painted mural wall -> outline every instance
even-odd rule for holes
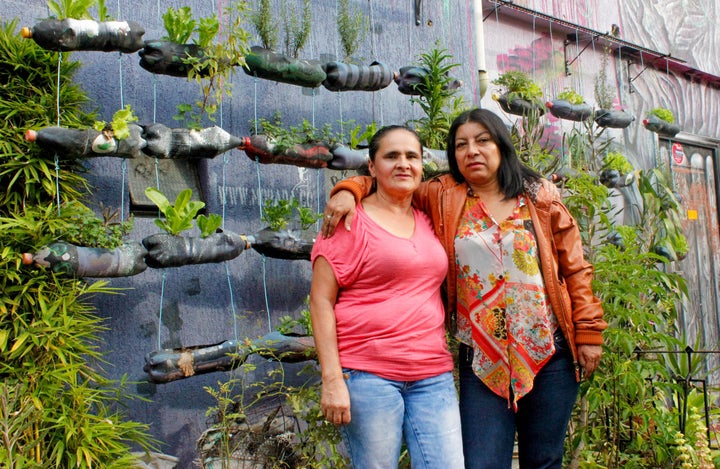
[[[311,272],[309,261],[272,259],[248,250],[230,262],[148,270],[136,276],[112,280],[112,285],[124,290],[117,296],[96,299],[96,306],[109,327],[104,341],[108,356],[107,373],[115,378],[126,374],[147,402],[136,402],[128,409],[131,419],[151,423],[151,430],[164,444],[162,451],[180,457],[186,468],[195,456],[195,442],[206,426],[205,410],[214,403],[203,389],[227,378],[227,373],[207,374],[165,384],[150,384],[143,369],[145,355],[157,349],[208,345],[235,338],[258,337],[275,328],[283,315],[298,316],[308,292]],[[505,70],[517,69],[529,73],[543,88],[547,99],[572,86],[593,104],[593,85],[602,61],[603,48],[581,35],[568,43],[568,30],[525,13],[509,16],[493,2],[482,1],[484,53],[478,57],[472,1],[369,0],[351,2],[368,17],[370,28],[354,58],[361,64],[379,60],[394,70],[417,63],[420,54],[436,47],[447,49],[457,66],[452,74],[464,82],[460,93],[467,103],[496,110],[512,125],[518,117],[504,114],[492,99],[493,85],[482,98],[478,90],[477,68],[484,62],[491,81]],[[651,168],[660,160],[669,161],[667,144],[640,125],[646,110],[660,105],[674,110],[683,130],[678,139],[701,146],[706,170],[697,176],[713,183],[718,135],[718,90],[676,74],[628,61],[620,54],[612,54],[608,73],[617,89],[614,103],[637,117],[629,128],[610,132],[637,168]],[[319,127],[329,123],[337,132],[347,132],[351,124],[397,124],[419,117],[422,112],[392,85],[377,92],[332,92],[258,79],[239,71],[230,76],[234,92],[223,100],[216,124],[238,138],[249,135],[256,118],[270,119],[279,111],[286,125],[300,125],[304,119]],[[641,1],[528,1],[515,4],[603,34],[618,26],[621,39],[683,59],[689,64],[709,74],[720,73],[720,67],[712,45],[717,43],[717,11],[700,7],[699,2],[672,2],[650,6]],[[209,212],[224,215],[226,230],[252,235],[265,227],[259,209],[266,200],[295,198],[321,212],[330,182],[351,172],[257,163],[238,149],[199,163],[197,179]],[[116,110],[130,104],[141,122],[176,126],[176,105],[195,101],[197,86],[180,78],[151,74],[139,66],[137,54],[74,52],[70,57],[83,63],[78,78],[102,118],[108,120]],[[116,158],[96,158],[86,161],[96,203],[119,208],[129,218],[131,181],[164,177],[162,166],[139,166]],[[119,0],[108,6],[113,16],[143,24],[146,40],[163,37],[162,13],[170,6],[190,5],[198,18],[223,10],[228,1],[156,1]],[[327,62],[340,58],[341,50],[335,22],[336,0],[311,1],[313,22],[309,43],[300,53],[302,58]],[[705,280],[718,278],[718,262],[701,272],[697,261],[718,250],[716,199],[709,191],[707,199],[696,204],[708,209],[687,227],[711,227],[714,212],[715,229],[702,228],[707,249],[695,252],[696,264],[683,266]],[[0,6],[1,20],[18,17],[23,27],[49,15],[44,0],[4,0]],[[710,328],[707,339],[717,344],[718,302],[703,317],[689,303],[685,320],[692,331]],[[133,238],[139,240],[158,231],[150,216],[135,215]],[[549,116],[544,122],[550,138],[561,144],[561,133],[574,125]],[[258,378],[264,374],[265,361],[258,360]],[[688,156],[686,168],[694,168],[696,158]],[[566,75],[566,56],[573,60]],[[706,297],[707,290],[698,290],[697,297]],[[632,195],[618,194],[627,203]]]

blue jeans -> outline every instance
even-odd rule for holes
[[[454,385],[452,373],[448,372],[438,376],[418,381],[408,382],[387,380],[367,372],[345,369],[346,379],[350,397],[351,423],[341,427],[342,436],[351,458],[353,467],[357,469],[382,469],[397,468],[403,437],[410,455],[413,469],[462,469],[464,465],[457,393]]]
[[[510,469],[516,430],[517,434],[520,469],[561,469],[564,441],[568,424],[579,388],[576,378],[571,352],[562,334],[558,331],[555,335],[556,352],[536,376],[533,390],[518,401],[518,410],[516,414],[504,398],[498,396],[487,388],[471,369],[473,349],[461,343],[459,360],[460,388],[460,403],[465,460],[467,469]]]

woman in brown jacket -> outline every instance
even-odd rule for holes
[[[503,121],[490,110],[474,109],[457,116],[449,131],[447,150],[450,173],[421,184],[412,202],[431,217],[436,232],[448,254],[449,270],[446,282],[448,325],[460,341],[460,403],[466,468],[510,469],[516,432],[521,468],[561,468],[564,437],[583,373],[588,377],[598,366],[602,352],[602,331],[607,327],[600,302],[591,290],[593,267],[585,261],[579,230],[554,185],[520,162]],[[346,212],[346,230],[354,213],[354,204],[371,190],[372,180],[359,176],[338,183],[326,207],[323,234],[327,236]]]

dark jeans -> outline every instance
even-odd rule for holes
[[[471,368],[473,349],[461,343],[459,366],[459,393],[465,463],[466,469],[510,469],[516,430],[517,432],[520,469],[561,469],[563,446],[568,424],[580,385],[576,381],[571,352],[560,332],[555,335],[556,352],[535,378],[533,390],[518,401],[518,413],[514,412],[506,400],[493,393],[476,377]]]

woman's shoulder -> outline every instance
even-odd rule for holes
[[[445,173],[443,174],[437,175],[421,183],[421,186],[425,186],[427,190],[440,191],[447,190],[453,187],[461,185],[450,173]]]
[[[561,201],[562,199],[561,195],[556,185],[546,178],[540,178],[535,180],[526,180],[524,184],[525,193],[535,205],[539,205],[550,204],[555,201]]]

